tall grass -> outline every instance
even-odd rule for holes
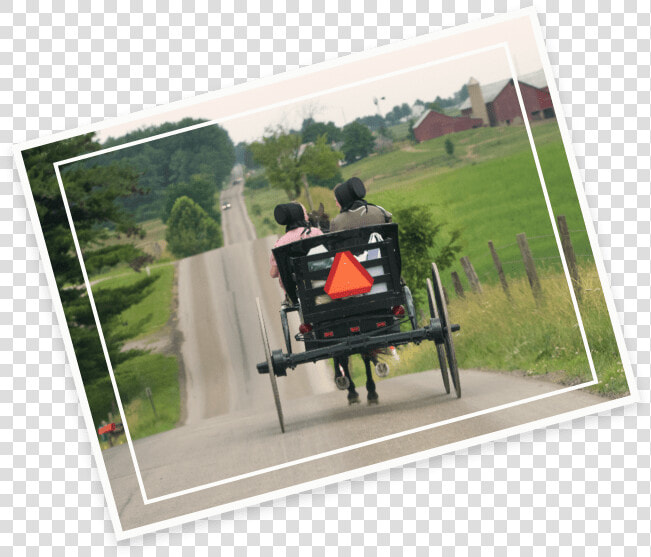
[[[178,362],[176,357],[157,354],[141,354],[122,363],[114,369],[116,381],[125,412],[125,419],[133,440],[171,429],[178,423],[180,415],[180,396],[178,378]],[[91,407],[105,407],[105,413],[118,411],[112,408],[105,394],[112,390],[109,376],[86,386],[86,391]],[[153,399],[156,410],[156,416],[146,394],[147,386],[151,389]],[[109,448],[107,443],[103,448]]]
[[[452,300],[449,305],[451,322],[461,324],[461,330],[453,334],[459,369],[479,369],[523,372],[528,375],[547,376],[554,381],[566,385],[572,385],[590,381],[592,377],[575,310],[572,304],[565,274],[555,273],[540,277],[544,296],[537,305],[526,278],[509,281],[511,300],[507,298],[499,285],[487,285],[482,295],[468,293],[466,297]],[[595,266],[583,265],[580,271],[585,290],[579,304],[580,312],[599,381],[592,389],[600,394],[615,397],[628,393],[626,379]],[[435,344],[427,342],[418,346],[410,345],[399,350],[401,361],[396,364],[389,360],[393,375],[411,373],[439,367]]]

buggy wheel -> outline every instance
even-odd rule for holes
[[[437,342],[436,347],[442,378],[447,395],[450,393],[450,385],[446,361],[444,344],[438,344]],[[435,319],[439,319],[439,316],[435,301],[431,279],[427,278],[427,290],[430,313],[431,317]]]
[[[276,407],[281,431],[283,434],[285,431],[283,414],[276,377],[274,370],[268,338],[266,329],[259,298],[256,298],[257,309],[265,356],[268,367],[271,384]]]
[[[406,284],[403,289],[405,297],[405,304],[408,317],[409,317],[412,328],[413,331],[419,327],[417,322],[415,308],[412,295],[409,288]]]
[[[451,322],[450,321],[439,273],[435,263],[431,263],[431,269],[432,273],[434,297],[441,322],[443,328],[445,349],[446,347],[447,358],[450,374],[456,393],[458,399],[461,395],[461,390],[460,381],[454,346],[452,338]]]
[[[280,310],[281,322],[282,325],[284,338],[287,350],[287,354],[292,354],[291,337],[288,323],[287,312],[282,309]]]

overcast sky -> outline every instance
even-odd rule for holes
[[[472,77],[485,84],[511,77],[504,48],[467,55],[471,51],[494,46],[507,41],[518,76],[541,69],[542,63],[528,17],[523,17],[448,36],[387,55],[372,56],[365,60],[347,64],[340,64],[337,68],[298,76],[288,81],[225,97],[216,98],[151,116],[100,130],[97,137],[102,141],[111,136],[115,137],[144,126],[154,125],[187,117],[216,120],[227,130],[235,144],[241,141],[250,142],[261,138],[268,127],[300,128],[303,119],[310,116],[322,122],[332,121],[340,127],[358,117],[376,114],[377,109],[372,99],[378,98],[380,112],[384,115],[396,105],[413,104],[415,100],[432,101],[438,96],[448,98]],[[312,97],[298,102],[294,101],[298,94]],[[412,66],[435,63],[429,67],[413,70]],[[340,89],[330,93],[323,93],[335,85]],[[456,56],[454,61],[438,62],[451,56]],[[233,104],[236,98],[242,99],[239,105]],[[236,116],[245,110],[249,115]],[[275,100],[274,107],[265,109]],[[395,74],[387,77],[387,71]]]
[[[488,83],[510,77],[506,56],[502,50],[477,55],[392,77],[383,78],[373,82],[351,87],[345,90],[323,95],[298,103],[293,103],[285,107],[266,110],[260,113],[226,122],[222,124],[229,133],[234,142],[244,141],[249,142],[262,136],[266,127],[281,124],[286,127],[299,129],[304,118],[311,115],[318,121],[332,121],[338,126],[342,126],[358,117],[376,114],[378,110],[374,103],[374,98],[378,98],[379,110],[383,116],[395,106],[404,103],[411,105],[418,99],[428,102],[434,100],[438,96],[445,98],[451,96],[474,76],[480,83]]]

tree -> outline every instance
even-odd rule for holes
[[[255,142],[250,147],[255,158],[264,168],[266,178],[272,186],[284,190],[290,199],[296,199],[304,187],[310,204],[308,182],[308,176],[317,179],[327,180],[337,175],[339,170],[338,162],[344,155],[337,151],[333,151],[327,143],[325,135],[320,136],[314,144],[304,144],[301,135],[288,133],[280,130],[263,138],[262,142]]]
[[[444,109],[440,102],[439,103],[438,99],[433,102],[427,104],[426,107],[428,109],[435,111],[435,112],[444,113]]]
[[[332,122],[328,122],[327,124],[320,122],[314,122],[312,118],[304,120],[301,132],[303,141],[304,143],[316,142],[320,136],[325,135],[327,143],[335,143],[341,141],[342,135],[342,131]]]
[[[53,167],[54,162],[93,152],[101,147],[91,133],[33,148],[22,154],[55,278],[61,298],[63,308],[84,385],[108,378],[108,370],[93,313],[85,290],[67,286],[83,284],[83,278],[62,196]],[[76,163],[61,168],[62,179],[81,250],[91,270],[96,266],[111,266],[123,260],[129,261],[137,252],[127,249],[109,251],[99,245],[110,229],[129,236],[141,233],[132,216],[125,212],[118,200],[142,194],[138,184],[138,174],[132,168],[117,164],[102,166],[94,165],[95,157],[82,164]],[[146,276],[129,290],[115,289],[110,297],[99,294],[94,298],[102,321],[120,313],[136,300],[151,278]],[[114,364],[122,361],[131,354],[120,351],[123,340],[105,331],[105,339],[109,354]],[[105,382],[102,400],[114,401],[113,391],[109,382]],[[106,417],[96,407],[90,406],[95,424]]]
[[[165,203],[162,214],[163,221],[167,222],[173,207],[177,199],[183,196],[189,197],[196,203],[212,218],[216,218],[217,214],[215,210],[215,195],[218,191],[216,186],[212,180],[206,174],[193,174],[188,181],[180,182],[171,184],[167,191]]]
[[[357,117],[355,121],[365,126],[371,130],[376,131],[382,128],[385,124],[385,120],[378,114],[362,117]]]
[[[166,238],[170,251],[177,257],[186,257],[220,247],[222,243],[221,232],[218,225],[200,206],[187,196],[176,199],[167,223]]]
[[[192,174],[205,174],[216,189],[221,188],[223,182],[229,176],[236,159],[234,146],[227,132],[218,125],[208,125],[109,153],[100,155],[95,162],[104,165],[119,161],[132,167],[140,174],[138,184],[146,192],[145,196],[123,200],[124,207],[133,214],[138,221],[159,217],[164,210],[166,198],[165,194],[172,184],[190,181]],[[153,126],[131,132],[118,138],[110,138],[104,143],[104,147],[114,146],[202,123],[206,120],[186,118],[178,122],[166,122],[158,126]]]
[[[450,232],[444,230],[445,223],[437,222],[430,209],[425,206],[410,206],[393,211],[393,220],[399,224],[399,239],[401,251],[402,269],[402,274],[413,293],[417,305],[423,304],[425,300],[425,292],[426,278],[431,276],[428,261],[434,261],[440,272],[450,267],[461,250],[460,239],[460,233],[457,229]]]
[[[450,138],[446,138],[446,140],[444,144],[445,149],[448,156],[452,157],[454,152],[454,145]]]
[[[415,122],[414,118],[409,121],[408,134],[408,138],[410,142],[416,143],[417,141],[414,131],[414,126]]]
[[[367,156],[372,152],[374,145],[374,139],[370,130],[366,126],[356,121],[345,126],[343,130],[343,135],[344,143],[342,147],[346,162],[351,163]]]

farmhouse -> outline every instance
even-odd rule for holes
[[[485,85],[481,85],[472,77],[467,85],[469,96],[460,107],[462,115],[468,117],[481,118],[485,125],[496,126],[516,124],[522,124],[522,116],[513,79],[507,79]],[[543,70],[520,76],[518,80],[526,112],[530,121],[554,117],[554,110]]]
[[[513,79],[507,79],[481,86],[476,79],[471,78],[467,85],[469,97],[460,105],[461,117],[452,117],[430,110],[424,113],[414,125],[414,135],[417,141],[424,141],[452,133],[482,126],[499,126],[515,124],[522,124],[522,116]],[[521,76],[518,80],[526,112],[530,121],[554,117],[555,115],[543,70]]]

